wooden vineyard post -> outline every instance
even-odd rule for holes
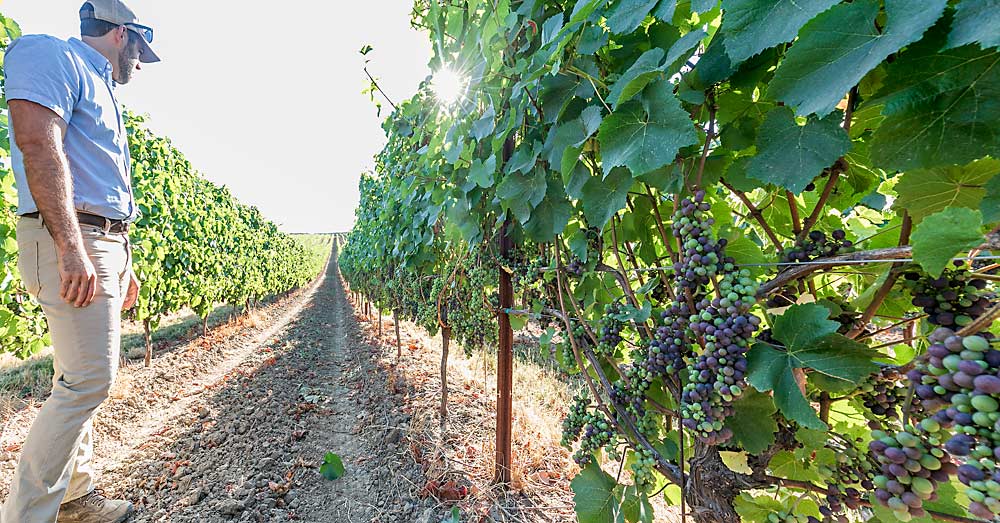
[[[151,331],[149,319],[143,320],[144,338],[146,347],[145,362],[144,360],[145,367],[151,367],[151,361],[153,349],[152,346]]]
[[[203,327],[203,336],[207,336],[208,334],[209,321],[209,317],[206,313],[206,316],[202,319]]]
[[[378,334],[380,343],[381,345],[381,339],[383,335],[382,313],[381,302],[381,298],[377,304],[378,326]]]
[[[498,483],[509,484],[511,480],[512,460],[512,399],[513,377],[513,334],[508,311],[513,308],[513,292],[511,274],[501,266],[499,270],[499,290],[500,310],[498,319],[499,333],[498,331],[497,404],[496,466],[495,478]],[[510,234],[512,224],[509,214],[503,223],[500,233],[499,242],[500,257],[505,260],[509,258],[513,246]],[[509,137],[504,145],[503,156],[505,165],[513,154],[513,140]]]
[[[397,350],[397,357],[396,361],[397,367],[401,359],[401,341],[399,324],[398,315],[398,311],[394,309],[393,312],[393,321],[395,330]]]
[[[449,350],[451,335],[451,327],[443,327],[441,331],[442,340],[441,375],[440,424],[442,433],[446,430],[448,413],[448,393],[447,366],[449,354]]]

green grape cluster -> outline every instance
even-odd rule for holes
[[[598,354],[613,356],[617,347],[624,341],[622,334],[626,324],[618,318],[622,313],[621,305],[617,303],[612,303],[605,306],[604,314],[600,319],[598,343],[595,350]]]
[[[639,448],[634,451],[634,461],[630,466],[635,484],[640,491],[648,492],[657,484],[657,476],[655,471],[656,461],[653,453],[647,449],[643,448]]]

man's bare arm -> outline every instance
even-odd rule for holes
[[[78,307],[88,306],[96,291],[96,272],[85,250],[73,201],[72,180],[67,159],[62,145],[67,125],[64,120],[51,110],[33,102],[22,100],[9,100],[11,123],[17,145],[24,157],[24,164],[30,192],[56,245],[61,281],[60,296],[66,301]]]

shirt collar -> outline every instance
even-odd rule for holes
[[[94,67],[96,71],[103,75],[110,81],[113,68],[109,60],[99,52],[88,44],[77,38],[74,37],[69,39],[70,44]]]

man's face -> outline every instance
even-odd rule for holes
[[[125,36],[124,48],[120,51],[117,66],[113,76],[115,81],[119,84],[126,84],[130,82],[135,73],[139,68],[140,44],[139,39],[142,37],[132,31],[125,29]]]

